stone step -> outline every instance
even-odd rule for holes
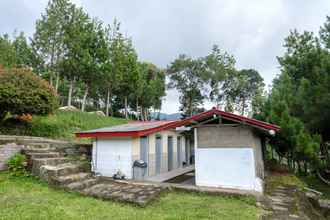
[[[82,181],[73,182],[69,184],[64,186],[65,189],[72,191],[78,191],[82,190],[86,188],[88,188],[98,183],[98,180],[95,178],[89,178],[87,179],[86,179]]]
[[[82,194],[91,196],[96,197],[102,198],[103,196],[103,192],[105,191],[109,188],[108,184],[103,183],[99,183],[94,185],[93,185],[89,187],[87,187],[81,191]]]
[[[81,181],[82,181],[90,177],[91,177],[91,173],[81,172],[80,173],[70,174],[72,175],[61,176],[57,178],[56,179],[56,183],[59,185],[66,185],[74,182]]]
[[[56,179],[61,176],[64,176],[81,172],[83,170],[81,166],[79,164],[65,163],[66,164],[61,164],[54,166],[49,165],[45,165],[40,167],[40,178],[52,184],[56,184]]]
[[[41,165],[42,166],[48,165],[52,166],[56,166],[60,164],[67,163],[68,161],[68,159],[64,157],[57,157],[55,158],[40,158],[32,159],[31,164],[31,171],[33,175],[38,176],[39,176],[40,172]]]
[[[61,156],[59,152],[37,152],[39,153],[33,152],[34,153],[30,152],[25,154],[29,157],[28,158],[32,159],[43,158],[54,158],[59,157]]]
[[[53,149],[47,148],[42,148],[38,149],[22,149],[22,153],[27,154],[25,155],[32,153],[45,153],[54,151]]]

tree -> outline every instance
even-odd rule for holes
[[[180,102],[181,106],[180,108],[184,117],[187,116],[191,116],[198,112],[199,105],[203,104],[204,97],[202,92],[205,90],[206,81],[208,80],[207,74],[201,58],[197,59],[193,59],[184,55],[180,55],[176,60],[171,63],[167,70],[170,78],[170,81],[168,85],[169,88],[175,88],[179,91],[180,95]]]
[[[13,40],[12,44],[15,50],[15,54],[16,58],[15,65],[17,67],[21,67],[32,68],[34,72],[35,72],[39,74],[44,71],[43,68],[43,61],[33,49],[26,38],[24,32],[20,32],[17,36],[14,36],[14,40]]]
[[[141,114],[141,120],[148,120],[149,116],[148,112],[151,107],[155,110],[158,109],[159,111],[161,107],[162,97],[165,96],[165,73],[153,64],[144,62],[138,64],[138,79],[135,83],[135,93],[134,91],[135,106],[137,113],[137,120]]]
[[[46,65],[49,76],[49,81],[52,86],[53,84],[53,78],[56,77],[55,84],[55,89],[57,92],[60,76],[57,67],[59,60],[63,57],[64,49],[64,36],[65,32],[64,28],[69,20],[69,12],[73,7],[69,0],[49,0],[46,10],[46,13],[41,15],[41,19],[37,20],[36,25],[36,30],[33,36],[32,44],[33,48],[44,61]]]
[[[27,69],[18,69],[14,68],[12,69],[0,69],[0,112],[1,118],[6,115],[7,111],[8,113],[21,115],[22,114],[47,114],[53,112],[57,108],[58,104],[57,94],[51,86],[45,81]]]
[[[241,115],[246,115],[246,109],[252,110],[252,102],[254,98],[262,93],[264,85],[263,79],[257,71],[252,69],[244,69],[239,71],[234,72],[225,80],[224,89],[224,93],[225,97],[228,97],[227,100],[229,99],[231,103],[230,104],[235,104],[236,106],[235,110],[239,111]]]
[[[115,91],[117,94],[117,98],[120,99],[124,107],[125,118],[128,118],[128,114],[129,100],[130,96],[134,91],[134,82],[137,82],[138,78],[138,61],[137,55],[132,43],[131,39],[124,37],[120,32],[120,24],[115,21],[113,27],[114,32],[112,36],[111,51],[111,63],[113,71],[113,75],[115,76],[117,86],[116,87]]]
[[[12,43],[9,38],[9,36],[5,34],[6,35],[0,36],[0,65],[2,65],[4,67],[10,67],[15,66],[16,62],[16,56],[15,49],[12,44]]]
[[[235,71],[235,61],[234,57],[230,55],[226,52],[220,50],[220,48],[215,44],[212,49],[211,53],[204,58],[205,65],[209,79],[210,87],[211,90],[209,96],[211,101],[215,103],[219,109],[221,103],[223,103],[226,96],[224,93],[224,87],[226,80],[230,78],[230,77]]]

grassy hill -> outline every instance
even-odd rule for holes
[[[82,112],[70,112],[57,111],[53,115],[43,116],[33,116],[32,120],[28,122],[15,120],[16,119],[8,119],[0,124],[0,134],[23,135],[45,137],[63,139],[71,139],[74,137],[73,133],[79,131],[92,129],[126,123],[128,121],[121,118],[107,117],[101,116],[94,114]]]

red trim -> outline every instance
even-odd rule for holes
[[[114,132],[103,132],[81,133],[75,133],[76,137],[84,138],[85,137],[137,137],[146,135],[164,130],[171,129],[182,126],[190,124],[195,121],[197,121],[210,116],[214,114],[219,115],[225,119],[232,120],[237,120],[253,126],[255,126],[263,129],[270,130],[279,131],[280,127],[279,126],[254,119],[249,118],[231,113],[226,112],[219,110],[213,107],[211,110],[198,114],[186,119],[177,121],[170,121],[168,122],[153,128],[147,129],[140,131]]]

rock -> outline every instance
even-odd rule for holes
[[[64,107],[60,107],[59,110],[64,111],[68,111],[72,112],[79,111],[79,109],[73,106],[62,106]]]
[[[87,113],[91,114],[95,114],[99,116],[106,116],[106,114],[102,111],[94,111],[90,112]]]
[[[318,201],[321,208],[328,209],[330,209],[330,200],[323,199],[319,199]]]

